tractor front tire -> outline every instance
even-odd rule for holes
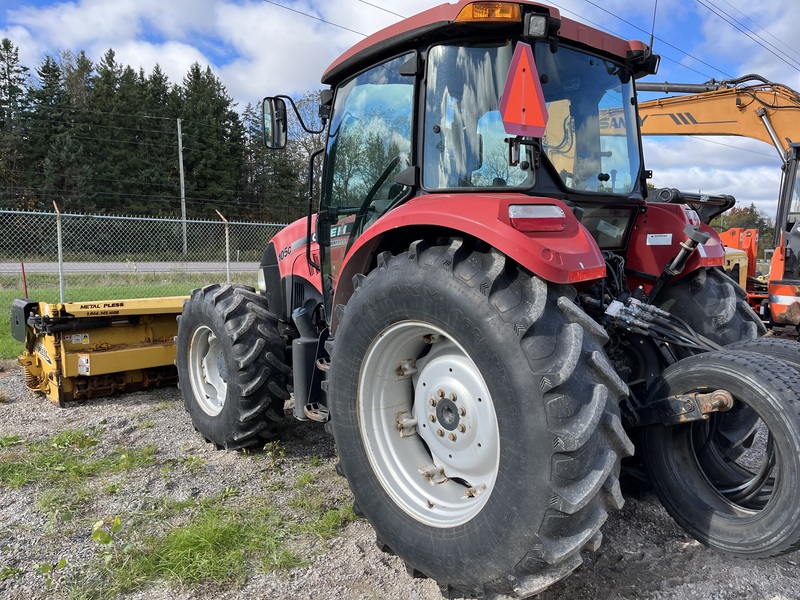
[[[355,279],[356,289],[340,318],[333,347],[329,390],[332,428],[343,469],[360,510],[376,530],[379,546],[400,556],[414,575],[434,578],[445,595],[528,597],[570,573],[581,561],[580,550],[597,547],[608,511],[623,506],[618,480],[620,460],[634,451],[619,420],[618,401],[628,390],[614,372],[602,348],[607,334],[574,303],[575,292],[571,287],[551,285],[523,271],[498,251],[456,241],[432,247],[417,241],[402,255],[380,254],[377,269]]]
[[[194,291],[184,305],[178,328],[176,365],[185,406],[197,431],[218,448],[235,449],[254,446],[276,435],[279,422],[283,419],[290,369],[284,362],[286,343],[277,332],[278,318],[267,309],[266,300],[248,286],[214,284]]]

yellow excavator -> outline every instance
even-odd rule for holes
[[[796,335],[800,324],[800,227],[794,226],[800,215],[800,187],[797,182],[800,153],[800,135],[800,93],[785,85],[774,83],[759,75],[748,75],[741,78],[697,84],[685,84],[638,82],[637,91],[675,93],[680,95],[641,101],[638,105],[641,133],[645,135],[712,135],[740,136],[760,140],[775,147],[782,162],[782,176],[775,217],[774,251],[767,282],[756,279],[757,230],[735,228],[720,234],[727,247],[740,250],[739,254],[731,252],[733,272],[747,292],[750,304],[774,330]],[[701,216],[718,214],[731,206],[712,207],[704,204],[720,204],[698,194],[696,206]],[[675,189],[652,190],[663,200],[676,200],[683,195]],[[618,119],[610,118],[601,125],[608,128],[624,126]]]

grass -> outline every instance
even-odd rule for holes
[[[332,493],[318,457],[311,457],[290,485],[276,486],[277,492],[268,488],[257,496],[246,496],[231,486],[199,497],[180,498],[164,497],[143,498],[136,508],[124,514],[93,518],[88,512],[98,494],[114,495],[122,493],[127,483],[126,471],[142,467],[158,468],[166,480],[176,467],[198,476],[206,470],[206,460],[194,455],[156,462],[156,447],[108,449],[100,444],[106,429],[103,420],[97,426],[68,429],[39,441],[28,441],[16,435],[0,435],[0,483],[13,488],[36,484],[35,509],[49,517],[43,530],[46,535],[87,535],[86,542],[94,547],[95,559],[67,566],[63,559],[48,572],[33,569],[44,577],[48,589],[55,586],[75,599],[106,598],[146,589],[155,582],[165,581],[175,586],[201,587],[211,593],[240,588],[253,573],[281,570],[309,564],[319,541],[330,540],[355,518],[347,495]],[[274,441],[261,453],[277,464],[285,460],[284,448]],[[24,574],[20,566],[0,564],[0,579],[12,579]],[[286,502],[276,501],[275,493],[281,493]],[[93,522],[90,536],[86,524]]]
[[[152,445],[137,449],[118,447],[108,455],[95,455],[93,449],[103,431],[99,426],[86,429],[66,430],[43,441],[33,442],[24,442],[16,436],[7,436],[0,439],[0,481],[15,490],[29,484],[37,483],[60,484],[70,483],[74,484],[93,477],[115,473],[150,465],[154,462],[156,448]]]
[[[182,586],[204,585],[223,590],[240,587],[252,573],[287,569],[308,564],[308,559],[298,554],[299,541],[306,539],[327,540],[337,535],[343,526],[356,518],[350,507],[335,504],[316,513],[284,514],[269,497],[248,498],[230,505],[226,501],[238,495],[238,491],[227,487],[223,492],[211,497],[185,500],[159,499],[151,510],[124,524],[118,516],[101,525],[107,533],[92,537],[104,546],[98,549],[104,560],[96,576],[83,579],[94,582],[92,586],[81,585],[80,597],[88,598],[107,597],[143,589],[153,582],[163,580]],[[188,510],[193,514],[187,522],[173,525],[160,534],[141,534],[140,520],[151,522],[156,518],[164,522]],[[313,494],[323,497],[321,489]],[[312,502],[319,507],[322,502]]]
[[[84,301],[188,295],[193,289],[212,283],[225,281],[225,273],[101,273],[65,274],[65,301]],[[28,276],[28,294],[35,302],[59,303],[59,288],[58,275],[34,273]],[[20,275],[4,275],[0,276],[0,307],[6,307],[0,314],[8,315],[13,299],[23,297],[22,285]],[[0,359],[14,359],[24,351],[23,345],[12,338],[10,332],[10,320],[0,319]],[[255,285],[256,273],[232,273],[232,279],[251,285]]]

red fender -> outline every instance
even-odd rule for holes
[[[691,222],[685,206],[680,204],[664,203],[648,203],[646,211],[638,215],[629,243],[626,255],[626,274],[631,291],[641,285],[647,294],[666,265],[670,264],[681,248],[679,244],[687,239],[682,230]],[[679,278],[700,268],[723,266],[725,254],[723,245],[717,232],[705,224],[700,224],[700,229],[710,235],[708,242],[699,246],[697,250],[692,254]]]
[[[592,236],[577,220],[567,206],[558,200],[505,193],[468,194],[441,194],[417,197],[382,217],[359,237],[347,254],[340,270],[336,288],[336,304],[346,303],[352,292],[352,276],[366,271],[383,235],[400,228],[416,226],[434,227],[458,232],[482,240],[519,263],[523,267],[547,281],[560,284],[573,284],[604,278],[605,264],[600,250]],[[508,207],[513,204],[546,204],[560,206],[566,215],[566,230],[557,232],[522,233],[513,227],[508,216]]]

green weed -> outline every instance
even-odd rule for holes
[[[0,581],[14,578],[24,573],[24,571],[18,567],[14,567],[7,565],[0,565]]]
[[[183,468],[188,472],[193,475],[198,475],[204,471],[206,467],[206,461],[204,458],[197,456],[188,456],[183,459]]]
[[[62,559],[55,563],[39,563],[34,565],[34,571],[43,575],[48,589],[52,588],[57,579],[59,574],[58,572],[66,567],[66,559]]]
[[[313,483],[317,478],[315,474],[307,471],[299,474],[295,480],[295,486],[297,489],[306,487]]]
[[[103,430],[91,426],[88,430],[66,430],[44,441],[24,444],[18,439],[0,455],[0,481],[12,488],[19,488],[27,484],[40,482],[61,484],[78,482],[94,476],[128,470],[152,464],[157,448],[152,445],[139,449],[124,448],[119,447],[107,455],[95,456],[93,451],[98,442],[98,437]]]
[[[0,436],[0,450],[24,443],[21,437],[17,435],[7,435],[5,436]]]
[[[263,448],[265,457],[266,457],[270,464],[271,468],[277,472],[282,472],[282,463],[285,457],[285,450],[278,440],[274,440],[265,444]]]

